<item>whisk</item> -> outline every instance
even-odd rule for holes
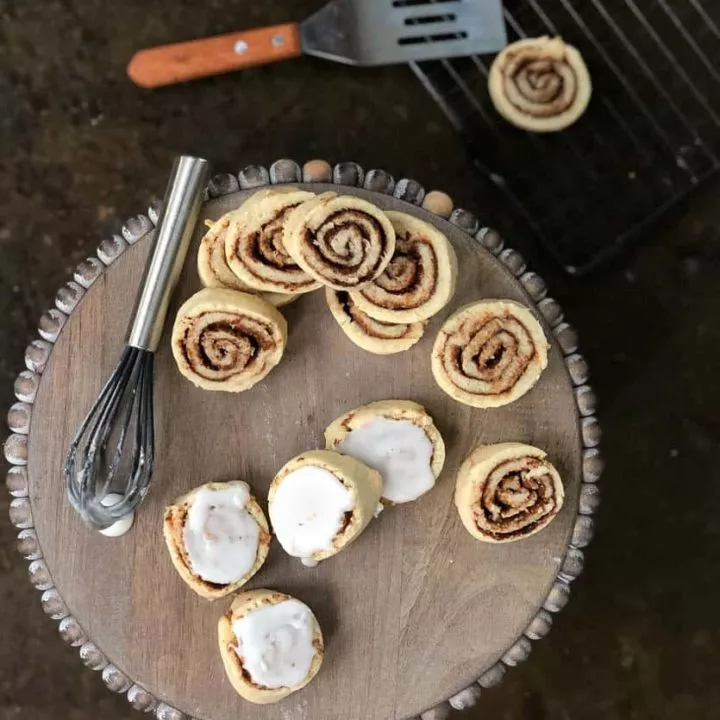
[[[117,365],[90,411],[78,429],[67,456],[64,471],[68,499],[85,521],[95,528],[103,530],[131,514],[146,496],[152,476],[154,449],[153,388],[154,353],[159,343],[171,295],[181,270],[200,210],[203,192],[209,176],[209,162],[200,158],[181,156],[175,162],[165,195],[152,250],[149,256],[127,334],[126,345]]]

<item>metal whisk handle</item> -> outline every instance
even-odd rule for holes
[[[205,159],[182,155],[175,162],[164,200],[155,235],[154,244],[147,262],[127,335],[127,345],[154,352],[158,347],[171,296],[178,279],[198,217],[203,198],[203,192],[209,178],[209,163]]]

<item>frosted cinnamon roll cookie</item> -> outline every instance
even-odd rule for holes
[[[443,440],[431,417],[421,405],[408,400],[386,400],[368,404],[350,411],[332,422],[325,431],[326,447],[354,457],[380,472],[383,479],[382,500],[390,504],[405,503],[416,499],[431,489],[443,468],[445,457],[445,448]]]
[[[233,216],[225,235],[225,259],[229,268],[244,284],[256,290],[277,293],[292,294],[309,292],[318,288],[320,284],[304,271],[287,252],[284,242],[284,229],[292,211],[304,202],[315,197],[314,193],[301,190],[283,188],[260,191],[247,200]]]
[[[298,206],[289,217],[285,227],[284,245],[298,265],[322,284],[338,290],[357,289],[368,284],[382,273],[390,261],[395,249],[395,230],[384,212],[371,203],[359,198],[325,193]]]
[[[356,345],[369,352],[382,355],[398,353],[407,350],[418,342],[424,333],[426,322],[394,323],[377,320],[364,313],[355,303],[350,293],[326,288],[326,300],[333,316],[347,337]]]
[[[534,386],[547,364],[548,343],[541,325],[531,312],[522,304],[509,300],[483,300],[462,307],[447,319],[437,335],[432,352],[432,372],[440,388],[457,401],[470,406],[482,408],[498,407],[515,401]]]
[[[275,703],[306,686],[318,672],[322,663],[324,652],[323,636],[318,622],[308,606],[286,594],[265,589],[242,592],[236,597],[227,613],[222,616],[218,624],[219,649],[227,676],[236,692],[245,699],[256,704]]]
[[[240,481],[208,483],[179,498],[164,511],[163,534],[173,564],[183,580],[198,594],[207,599],[216,599],[231,593],[243,586],[262,566],[267,556],[271,538],[267,521],[262,510],[253,496],[247,483]]]
[[[533,446],[511,442],[477,447],[466,459],[458,472],[455,495],[455,503],[463,523],[470,534],[478,540],[493,543],[509,542],[527,537],[543,529],[556,517],[564,503],[564,489],[559,474],[547,458],[545,452]]]
[[[232,289],[258,295],[272,304],[279,307],[293,302],[300,295],[275,292],[262,292],[241,281],[230,268],[227,263],[225,255],[225,243],[228,230],[234,219],[239,214],[240,208],[227,213],[209,226],[208,230],[201,240],[198,252],[197,261],[198,274],[203,287]]]
[[[378,472],[352,457],[326,450],[316,450],[303,453],[292,459],[282,468],[271,482],[268,499],[270,520],[277,539],[288,554],[302,559],[305,564],[312,565],[337,553],[357,538],[369,523],[377,509],[382,491],[382,478]]]
[[[388,211],[386,215],[393,225],[396,235],[396,247],[390,262],[381,275],[364,287],[351,293],[354,303],[370,317],[389,323],[411,323],[428,319],[441,310],[450,300],[454,294],[457,274],[457,260],[454,250],[445,235],[428,223],[405,213]]]
[[[490,97],[498,112],[510,122],[518,127],[535,132],[549,132],[562,130],[576,121],[585,112],[593,90],[589,73],[580,53],[573,47],[564,43],[562,39],[545,37],[520,40],[508,46],[497,55],[491,67],[488,80]]]
[[[279,362],[283,354],[287,337],[287,322],[276,308],[261,298],[246,293],[225,289],[209,288],[200,291],[187,300],[179,309],[173,328],[171,341],[173,354],[180,372],[195,385],[204,389],[237,392],[249,389],[267,375]]]

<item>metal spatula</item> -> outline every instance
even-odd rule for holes
[[[506,37],[500,0],[335,0],[301,23],[290,23],[142,50],[133,56],[128,66],[128,74],[135,83],[144,87],[157,87],[308,54],[352,65],[379,65],[496,52],[506,45]]]

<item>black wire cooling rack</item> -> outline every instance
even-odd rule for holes
[[[593,78],[594,95],[587,112],[575,126],[558,133],[539,135],[516,129],[496,114],[487,92],[487,75],[493,58],[477,56],[412,64],[412,69],[466,140],[475,164],[489,183],[500,189],[514,212],[521,215],[544,245],[570,273],[579,274],[588,270],[646,229],[668,209],[720,169],[720,0],[506,0],[504,12],[509,42],[525,37],[558,34],[582,52]]]

